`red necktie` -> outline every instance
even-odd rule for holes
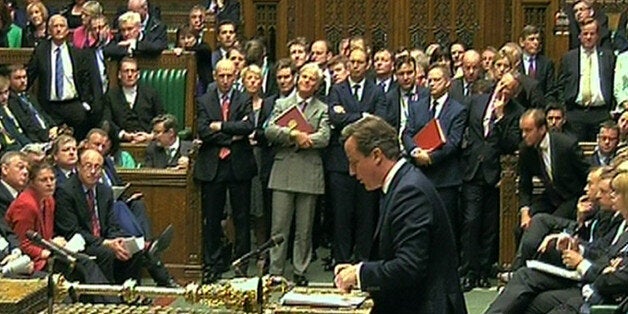
[[[98,217],[97,216],[95,206],[95,202],[94,193],[93,189],[89,189],[87,192],[87,202],[91,215],[92,234],[97,237],[101,237],[101,230]]]
[[[229,117],[230,101],[227,94],[223,94],[221,104],[222,120],[224,121],[228,121]],[[229,148],[227,147],[222,147],[219,152],[219,159],[223,160],[227,158],[230,154],[231,152]]]

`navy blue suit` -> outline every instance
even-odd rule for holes
[[[366,111],[384,118],[386,114],[386,103],[384,91],[371,80],[365,78],[360,102],[355,98],[348,79],[343,82],[332,87],[328,96],[329,114],[332,130],[328,150],[326,154],[325,165],[328,175],[329,201],[334,217],[334,247],[333,252],[336,262],[340,263],[350,261],[354,250],[356,260],[365,260],[369,255],[371,237],[373,232],[379,196],[377,192],[368,191],[353,177],[349,175],[349,164],[340,137],[342,129],[347,125],[360,119]],[[334,106],[340,106],[344,109],[344,113],[335,112]],[[351,249],[355,246],[355,250]]]
[[[387,105],[385,120],[399,132],[400,125],[401,121],[401,112],[400,103],[403,91],[398,84],[394,88],[392,87],[386,95]],[[417,87],[415,85],[414,90],[414,95],[411,100],[416,102],[429,97],[429,90],[426,88],[421,86]]]
[[[374,237],[370,260],[362,264],[359,275],[362,290],[370,293],[374,301],[373,313],[466,313],[464,298],[460,290],[457,272],[458,262],[454,239],[443,204],[431,182],[416,168],[406,162],[395,174],[381,203],[379,219]]]

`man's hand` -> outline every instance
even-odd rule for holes
[[[431,163],[431,159],[427,150],[425,150],[418,148],[415,152],[414,150],[414,155],[411,157],[414,157],[418,165],[423,166],[428,165]]]
[[[339,105],[334,105],[332,108],[332,111],[333,109],[334,113],[339,114],[345,114],[346,112],[343,106]]]
[[[131,256],[124,244],[124,240],[121,238],[117,238],[113,239],[107,239],[103,241],[103,245],[107,247],[113,251],[115,255],[118,260],[125,261],[129,260]]]
[[[211,122],[209,126],[210,130],[214,132],[218,132],[221,131],[222,127],[222,121],[213,121],[215,122]]]
[[[0,260],[0,265],[5,265],[10,262],[20,257],[22,255],[20,254],[8,254],[1,262]]]
[[[312,147],[313,144],[308,134],[307,133],[296,130],[291,130],[290,135],[294,140],[297,144],[299,148],[308,148]]]
[[[56,126],[54,126],[50,128],[48,134],[50,140],[55,140],[58,135],[58,127]]]
[[[51,252],[49,250],[45,249],[43,249],[40,254],[40,257],[43,259],[47,259],[51,254]]]
[[[562,258],[563,262],[567,267],[572,268],[576,268],[580,262],[584,259],[582,255],[577,251],[576,250],[566,249],[568,250],[563,250]]]
[[[142,143],[147,142],[152,140],[152,134],[150,134],[146,132],[137,132],[133,134],[132,144],[133,143]]]
[[[58,236],[56,237],[54,237],[51,241],[55,244],[60,247],[64,247],[67,243],[67,242],[64,237]]]
[[[559,233],[560,234],[551,234],[545,237],[541,244],[539,246],[537,250],[538,252],[542,253],[546,252],[546,251],[549,246],[551,242],[564,235]]]
[[[521,209],[520,214],[520,226],[523,230],[527,230],[529,227],[531,221],[531,217],[529,213],[530,209],[527,207],[525,207]]]
[[[584,195],[579,198],[577,205],[577,221],[580,226],[584,223],[585,218],[589,216],[593,209],[593,204],[589,199],[587,195]]]
[[[353,287],[357,287],[357,266],[349,264],[340,264],[335,267],[334,272],[335,276],[334,281],[338,289],[345,293],[349,293]]]

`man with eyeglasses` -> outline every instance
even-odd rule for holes
[[[114,129],[119,138],[123,141],[137,143],[150,141],[152,137],[152,119],[157,116],[165,113],[159,96],[153,88],[138,83],[140,75],[137,60],[129,57],[126,57],[121,60],[118,73],[118,77],[120,81],[120,86],[112,87],[105,96],[105,101],[104,120],[109,122]]]
[[[613,120],[608,120],[600,125],[599,133],[597,135],[597,145],[592,156],[590,156],[589,163],[593,166],[608,166],[615,156],[619,142],[619,127]]]

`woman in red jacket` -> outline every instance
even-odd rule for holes
[[[55,202],[53,195],[55,188],[55,175],[53,167],[49,163],[43,162],[42,163],[32,164],[29,173],[29,182],[27,188],[10,204],[5,217],[10,226],[19,237],[21,242],[20,249],[32,259],[36,271],[40,271],[44,270],[51,252],[38,246],[30,241],[26,236],[26,231],[31,230],[37,232],[43,239],[47,239],[60,246],[64,246],[67,243],[63,237],[53,237],[54,233],[54,222]]]

